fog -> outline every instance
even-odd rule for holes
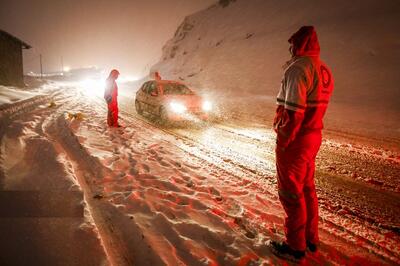
[[[24,52],[24,70],[26,72],[40,72],[39,58],[42,53],[43,68],[44,72],[60,71],[62,67],[76,68],[94,66],[107,69],[115,67],[127,76],[138,77],[148,73],[148,69],[161,57],[161,49],[165,42],[173,36],[174,32],[185,16],[207,7],[215,2],[215,0],[175,0],[165,1],[161,0],[141,1],[110,1],[98,0],[72,1],[62,0],[58,1],[46,0],[39,1],[19,0],[1,0],[0,5],[0,28],[14,35],[34,47]]]

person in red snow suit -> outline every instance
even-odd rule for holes
[[[316,32],[313,26],[303,26],[288,39],[292,56],[285,66],[285,72],[277,98],[277,108],[274,123],[274,128],[277,134],[276,153],[276,163],[279,198],[286,214],[285,223],[285,230],[286,242],[271,241],[270,246],[274,254],[287,259],[299,260],[303,258],[307,249],[312,252],[316,251],[319,240],[318,233],[318,201],[316,193],[314,178],[315,170],[315,159],[321,144],[321,133],[323,126],[323,120],[333,88],[333,78],[330,70],[320,59],[320,48]]]
[[[158,81],[162,79],[160,74],[157,70],[154,74],[155,81],[156,80]]]
[[[114,69],[110,72],[109,76],[106,81],[106,85],[104,93],[104,99],[106,100],[108,107],[108,111],[107,122],[108,126],[113,127],[121,127],[118,123],[118,103],[117,99],[118,93],[118,87],[116,83],[116,81],[118,78],[119,74],[120,74],[118,70]]]

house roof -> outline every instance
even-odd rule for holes
[[[21,44],[23,49],[29,49],[33,47],[31,46],[30,45],[26,43],[14,36],[7,32],[0,29],[0,34],[4,35],[17,42]]]

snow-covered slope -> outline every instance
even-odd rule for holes
[[[333,1],[288,0],[284,1],[252,0],[236,0],[224,7],[218,4],[187,17],[164,47],[162,58],[151,70],[159,70],[163,77],[170,79],[180,79],[198,88],[227,92],[248,92],[258,94],[276,95],[280,82],[285,61],[289,59],[287,38],[302,25],[314,25],[318,31],[321,47],[321,58],[332,68],[336,84],[333,101],[348,104],[348,103],[382,109],[388,109],[399,112],[400,96],[398,66],[400,55],[399,21],[400,7],[399,1],[376,1],[366,0],[347,1],[343,0]]]

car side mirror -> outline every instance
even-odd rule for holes
[[[158,93],[153,91],[153,93],[152,91],[150,95],[153,96],[157,96],[158,94]]]

